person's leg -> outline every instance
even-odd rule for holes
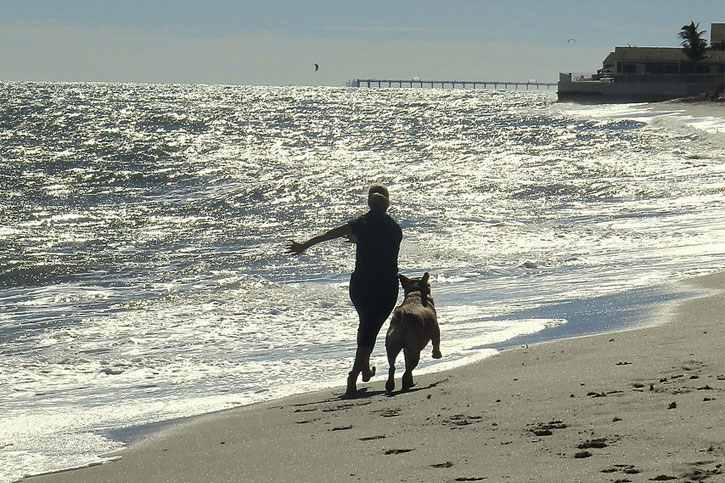
[[[363,383],[369,381],[371,377],[375,375],[375,368],[370,368],[370,356],[374,347],[377,332],[374,327],[375,313],[374,315],[375,297],[371,290],[370,284],[365,283],[353,275],[351,279],[349,292],[351,300],[356,309],[359,318],[359,322],[357,334],[357,347],[355,357],[352,368],[348,376],[346,396],[356,392],[356,383],[358,375],[362,374]]]
[[[346,396],[354,395],[357,391],[356,383],[359,375],[363,372],[363,380],[366,381],[365,370],[366,366],[368,373],[370,372],[369,363],[370,355],[373,347],[358,345],[352,369],[348,376],[347,383]],[[366,380],[370,380],[368,376]]]
[[[359,318],[359,324],[357,338],[357,347],[352,369],[348,375],[346,395],[353,395],[356,391],[357,378],[361,373],[363,382],[367,382],[376,372],[375,367],[370,367],[370,357],[375,345],[376,339],[380,330],[392,311],[397,301],[398,290],[397,279],[387,287],[377,283],[371,284],[361,283],[352,276],[350,286],[350,298],[356,308]]]

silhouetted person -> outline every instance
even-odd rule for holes
[[[379,183],[370,187],[368,194],[369,212],[345,224],[332,229],[303,243],[299,243],[292,240],[288,242],[287,253],[298,255],[308,248],[324,241],[344,237],[357,244],[355,269],[351,276],[349,294],[359,316],[359,324],[357,336],[357,349],[352,369],[348,375],[346,397],[356,394],[356,384],[358,375],[362,373],[362,378],[366,383],[375,373],[375,368],[370,368],[370,356],[374,347],[378,333],[395,306],[398,294],[398,267],[397,263],[402,234],[401,227],[386,213],[390,203],[388,189]]]

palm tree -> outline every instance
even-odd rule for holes
[[[679,37],[683,39],[681,44],[686,55],[693,60],[698,60],[703,58],[707,49],[707,41],[701,36],[707,31],[698,31],[699,23],[695,24],[693,20],[689,25],[684,25],[679,33]]]

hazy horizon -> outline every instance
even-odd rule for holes
[[[646,0],[634,3],[617,0],[604,4],[557,0],[545,3],[520,1],[505,2],[456,0],[443,4],[426,0],[402,0],[391,5],[324,1],[305,6],[291,0],[264,1],[260,0],[199,2],[186,0],[127,1],[122,4],[108,0],[66,0],[63,9],[50,0],[0,1],[4,17],[0,21],[0,81],[115,82],[251,85],[344,85],[348,80],[367,77],[480,80],[494,80],[555,82],[558,72],[594,72],[615,45],[646,45],[677,46],[679,27],[693,20],[709,33],[710,23],[725,20],[725,8],[720,0],[700,0],[686,4]]]

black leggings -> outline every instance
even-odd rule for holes
[[[355,307],[359,316],[359,324],[357,336],[358,346],[373,348],[375,344],[378,333],[395,306],[398,295],[398,281],[397,276],[384,278],[378,277],[364,277],[353,273],[350,283],[349,292],[351,300]]]

